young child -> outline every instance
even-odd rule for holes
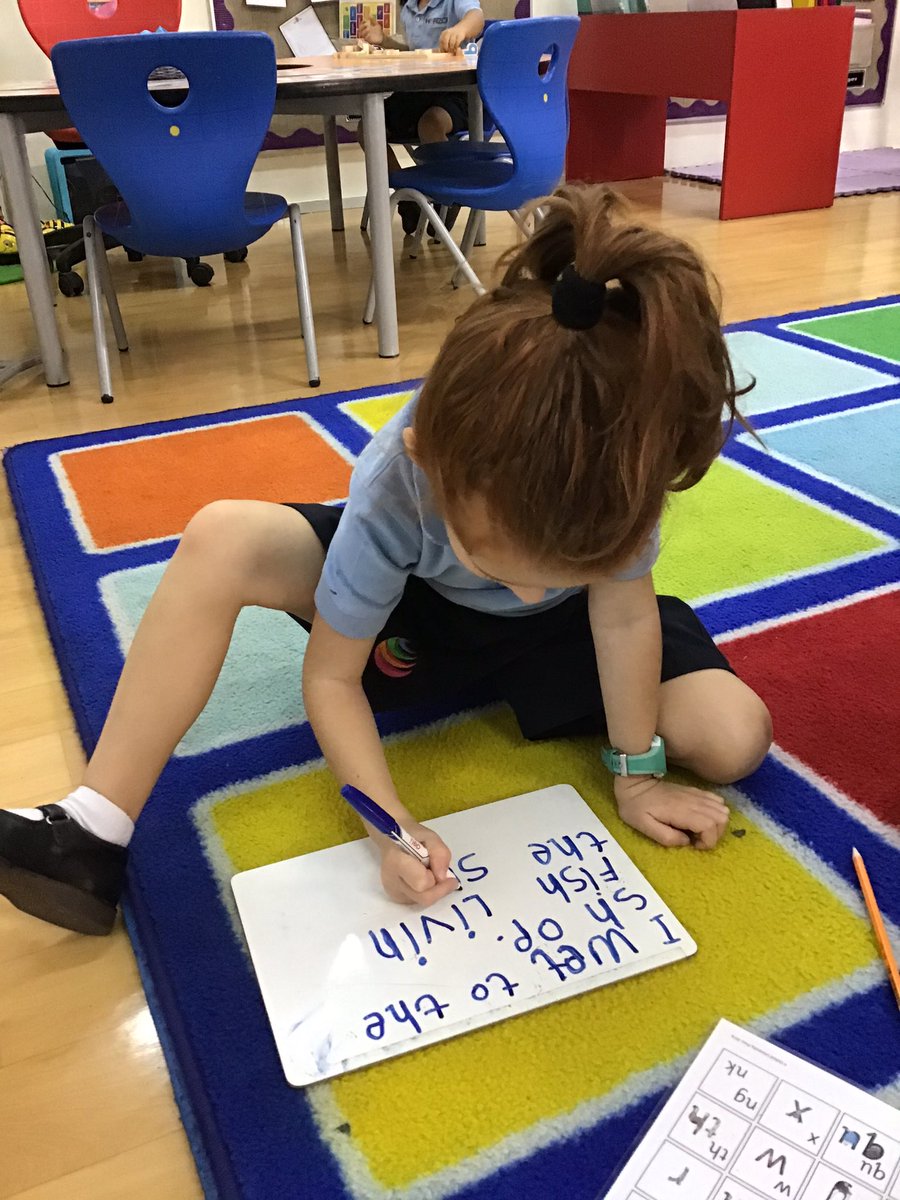
[[[400,12],[406,42],[387,36],[380,24],[362,20],[358,28],[358,36],[373,45],[394,49],[430,49],[455,54],[465,44],[480,37],[484,27],[484,17],[478,0],[404,0]],[[468,109],[466,92],[402,92],[393,94],[385,101],[385,117],[388,142],[415,144],[446,141],[452,134],[468,128]],[[418,226],[419,210],[413,201],[403,201],[398,205],[404,233],[413,234]],[[390,145],[388,150],[389,170],[399,170],[399,163]],[[459,212],[448,214],[448,229]]]
[[[547,215],[531,238],[507,256],[501,284],[475,302],[451,330],[420,393],[376,436],[357,461],[346,507],[217,501],[193,517],[139,627],[83,785],[58,805],[0,813],[0,891],[25,911],[74,930],[103,934],[113,923],[133,824],[177,743],[207,703],[242,605],[283,609],[312,629],[302,677],[307,713],[338,786],[350,782],[373,797],[429,848],[430,870],[378,835],[385,891],[397,901],[429,905],[456,887],[447,871],[451,850],[407,810],[389,773],[372,712],[446,698],[480,679],[511,705],[526,739],[605,730],[615,751],[604,751],[621,819],[663,845],[713,848],[727,827],[728,811],[720,796],[666,779],[667,759],[717,783],[731,782],[756,769],[769,747],[772,726],[764,703],[734,674],[693,611],[678,599],[654,594],[651,571],[658,552],[658,525],[669,494],[700,481],[723,445],[722,417],[735,418],[735,383],[705,270],[689,246],[631,221],[606,189],[565,187],[543,202]],[[597,777],[607,769],[598,745]]]

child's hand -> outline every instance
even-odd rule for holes
[[[445,843],[430,829],[417,823],[404,822],[404,828],[427,847],[430,859],[430,868],[426,867],[393,843],[383,843],[381,873],[382,885],[390,898],[400,903],[428,906],[450,893],[458,889],[458,880],[447,872],[452,854]]]
[[[464,40],[464,34],[459,25],[444,30],[441,35],[439,41],[439,48],[440,52],[457,54]]]
[[[384,31],[382,26],[376,22],[371,22],[363,17],[359,22],[357,28],[357,38],[365,41],[373,45],[382,45],[384,38]]]
[[[693,844],[696,848],[713,849],[724,833],[728,823],[729,809],[717,794],[647,776],[617,777],[613,785],[620,815],[626,823],[662,845],[673,847]]]

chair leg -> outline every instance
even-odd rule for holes
[[[437,211],[442,224],[446,225],[446,221],[450,206],[444,205],[438,208]],[[440,240],[435,234],[431,236],[430,241],[432,245],[436,245]],[[436,226],[432,227],[436,230]]]
[[[305,345],[305,350],[309,387],[318,387],[320,383],[316,342],[312,311],[308,273],[301,224],[301,216],[299,204],[294,203],[289,206],[289,214],[294,265],[301,326]]]
[[[113,403],[110,368],[102,304],[102,269],[98,262],[99,248],[97,243],[99,235],[92,215],[84,218],[83,227],[89,285],[91,314],[102,403]]]
[[[127,352],[129,347],[126,332],[119,307],[118,301],[111,274],[106,247],[105,239],[98,235],[96,239],[97,258],[100,269],[101,282],[106,301],[118,348],[120,352]]]
[[[471,210],[463,235],[460,246],[460,251],[467,261],[477,238],[483,213],[478,210]],[[459,288],[462,272],[458,266],[451,279],[451,283],[454,288]]]
[[[391,197],[391,210],[392,216],[401,200],[411,200],[419,205],[420,209],[431,223],[440,242],[447,248],[463,275],[479,295],[484,294],[486,290],[455,242],[429,199],[422,193],[414,189],[404,188],[395,190]],[[371,324],[375,314],[374,275],[371,280],[363,319],[365,324]]]
[[[420,215],[418,224],[411,244],[408,249],[408,257],[415,260],[419,254],[426,229],[428,220],[424,210],[420,210]]]
[[[508,210],[510,216],[516,224],[519,229],[525,236],[529,236],[531,232],[528,225],[527,220],[520,210]]]
[[[363,233],[367,232],[369,223],[369,198],[367,194],[365,199],[360,222],[360,229]]]
[[[435,231],[440,242],[449,250],[459,269],[478,295],[484,294],[486,290],[459,247],[455,242],[428,198],[414,189],[400,189],[393,194],[397,201],[408,198],[416,201],[425,212]],[[477,220],[473,223],[471,213],[467,229],[471,223],[473,232],[477,227]]]

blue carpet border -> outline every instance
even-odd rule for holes
[[[246,416],[247,408],[33,443],[8,450],[3,461],[45,619],[81,739],[89,752],[95,742],[122,661],[107,618],[96,596],[96,580],[112,570],[166,557],[167,542],[100,555],[85,555],[74,536],[47,465],[48,446],[56,451],[213,424]],[[199,762],[170,763],[143,822],[147,835],[135,839],[135,866],[126,906],[126,918],[185,1123],[209,1200],[252,1200],[292,1194],[283,1190],[287,1178],[297,1182],[299,1163],[270,1163],[251,1181],[226,1149],[236,1114],[212,1109],[210,1080],[193,1060],[200,1046],[215,1053],[215,1046],[199,1040],[177,998],[178,967],[167,953],[165,922],[152,912],[139,883],[142,841],[150,847],[161,833],[175,841],[179,816],[187,825],[174,870],[207,870],[180,796],[197,794]],[[827,861],[833,859],[833,832],[861,847],[880,880],[893,880],[882,898],[886,912],[900,924],[900,854],[851,815],[831,805],[828,822],[805,821],[805,805],[786,802],[808,788],[821,806],[821,795],[771,758],[743,788],[765,811]],[[619,1164],[608,1147],[631,1141],[661,1101],[659,1094],[490,1177],[490,1195],[500,1200],[545,1194],[548,1179],[611,1177]],[[876,1071],[860,1082],[878,1088],[900,1076],[900,1045],[890,1037],[897,1021],[886,982],[787,1029],[779,1040],[790,1048],[840,1069],[839,1053],[849,1027],[884,1032]],[[237,944],[218,947],[233,1014],[252,1032],[261,1054],[249,1061],[226,1039],[230,1073],[244,1069],[253,1083],[254,1105],[264,1112],[289,1104],[291,1133],[311,1120],[302,1092],[285,1091],[262,1004]],[[798,606],[841,598],[852,576],[860,580],[859,561],[705,605],[703,617],[721,632],[795,611]],[[288,736],[266,735],[241,745],[242,773],[251,778],[318,754],[309,729]],[[336,412],[333,395],[253,407],[253,417],[301,410],[335,436],[354,453],[363,447],[368,435],[350,417]],[[318,1200],[346,1200],[347,1193],[335,1161],[310,1126],[318,1162],[304,1160],[306,1192]],[[734,324],[823,351],[823,343],[779,327],[790,321],[886,305],[900,296]],[[88,612],[89,642],[106,643],[95,671],[86,673],[66,652],[63,635],[73,608]],[[760,429],[782,419],[865,406],[878,401],[869,393],[816,403],[833,406],[805,414],[799,406],[754,418]],[[201,757],[204,792],[235,780],[230,747]],[[900,553],[889,551],[865,559],[865,589],[897,581]],[[838,488],[829,493],[829,506],[867,524],[888,510],[860,510],[860,498]],[[810,495],[811,475],[786,484],[783,463],[747,463],[755,472]],[[211,886],[198,893],[198,911],[188,915],[192,924],[222,918],[217,895]],[[890,374],[892,363],[829,344],[828,353]],[[411,381],[341,393],[342,400],[363,399],[416,385]],[[62,596],[53,592],[53,578],[63,572],[68,582],[77,558],[83,578]],[[41,516],[50,518],[47,531],[34,526],[25,498],[39,496]],[[459,1190],[457,1200],[484,1200],[483,1180]],[[746,448],[732,438],[724,454],[740,462]],[[386,731],[421,724],[422,713],[415,720],[382,722]],[[284,1152],[277,1119],[271,1128],[273,1149]],[[847,862],[830,863],[849,882]],[[875,389],[879,399],[891,398],[891,387]],[[60,540],[60,514],[68,537]],[[750,594],[760,601],[747,609]]]

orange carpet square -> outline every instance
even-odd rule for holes
[[[198,428],[59,454],[60,463],[70,485],[81,522],[97,550],[178,535],[198,509],[215,499],[257,499],[274,501],[325,502],[346,498],[352,465],[299,415],[286,414]]]

